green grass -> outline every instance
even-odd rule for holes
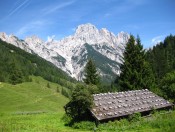
[[[175,111],[170,111],[172,112],[167,113],[167,111],[160,111],[162,112],[158,112],[149,117],[139,117],[138,120],[129,121],[126,119],[117,120],[112,122],[110,121],[107,123],[100,123],[98,127],[97,129],[96,127],[96,132],[174,132],[175,130]],[[93,130],[94,123],[93,122],[83,121],[84,122],[80,122],[73,125],[73,128],[77,128],[87,130]]]
[[[12,85],[5,83],[0,82],[0,132],[43,132],[88,132],[93,131],[94,123],[92,122],[85,122],[77,123],[73,126],[74,128],[69,127],[64,125],[64,121],[62,120],[64,113],[63,106],[70,100],[61,94],[61,91],[63,88],[67,90],[68,89],[57,84],[49,82],[39,77],[32,77],[33,82],[27,82],[20,84],[16,85]],[[152,116],[148,118],[142,118],[138,121],[129,122],[125,119],[118,121],[111,122],[100,124],[98,128],[97,127],[97,132],[114,132],[118,131],[133,132],[171,132],[175,130],[175,111],[165,114],[161,114],[158,112]],[[50,86],[48,89],[48,82]],[[56,90],[59,89],[60,93]],[[79,129],[73,129],[77,127]]]
[[[0,112],[12,112],[39,111],[50,112],[57,111],[63,111],[63,106],[67,103],[68,99],[61,95],[60,93],[56,92],[56,88],[58,87],[61,91],[61,86],[60,86],[57,84],[51,83],[49,82],[51,88],[48,88],[47,85],[48,81],[45,80],[40,77],[33,77],[33,82],[27,82],[20,84],[16,85],[12,85],[4,83],[1,83],[0,86],[0,103],[1,109],[0,107]]]
[[[49,82],[40,77],[36,77],[32,76],[32,82],[26,82],[21,84],[15,85],[13,85],[5,83],[0,82],[0,132],[2,131],[9,132],[13,131],[20,132],[43,132],[47,131],[72,132],[76,130],[74,129],[73,129],[64,125],[64,123],[61,118],[64,114],[64,111],[63,106],[68,102],[68,98],[62,95],[58,92],[57,88],[58,88],[60,92],[64,87],[61,86],[57,84]],[[48,87],[48,82],[50,86],[50,88],[48,88]]]
[[[173,112],[162,114],[164,115],[160,115],[160,112],[159,112],[148,118],[141,118],[140,121],[132,122],[128,122],[130,121],[125,120],[118,122],[117,121],[109,123],[110,124],[103,124],[98,128],[102,131],[106,131],[106,130],[110,132],[110,131],[113,132],[114,130],[117,131],[135,132],[168,132],[173,132],[175,129],[175,111],[171,111]],[[108,129],[109,128],[111,129]]]
[[[64,126],[64,123],[61,118],[64,113],[65,112],[57,112],[55,113],[46,113],[42,114],[26,115],[1,115],[0,120],[0,131],[9,132],[13,131],[20,132],[56,132],[72,132],[77,131],[76,129],[72,129],[71,127]],[[78,132],[84,131],[82,130],[78,130]]]

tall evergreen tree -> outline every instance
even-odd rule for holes
[[[90,84],[97,85],[99,82],[99,76],[97,72],[95,64],[92,60],[93,59],[89,59],[85,67],[85,75],[84,73],[85,79],[83,79],[85,83],[89,85]]]
[[[158,85],[161,84],[161,80],[166,74],[167,73],[171,72],[171,71],[175,70],[175,40],[175,36],[169,35],[171,36],[166,37],[164,41],[165,42],[161,42],[155,46],[151,49],[148,50],[147,55],[147,59],[150,63],[154,72],[156,79],[156,81]]]
[[[119,77],[119,80],[120,90],[124,91],[127,90],[141,89],[146,88],[150,89],[153,86],[154,82],[154,77],[151,69],[148,62],[146,62],[145,57],[145,52],[143,49],[143,45],[142,47],[140,39],[141,38],[137,37],[136,41],[133,35],[131,35],[126,47],[124,54],[123,63],[120,68],[121,68],[121,73]]]

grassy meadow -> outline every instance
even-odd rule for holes
[[[68,102],[68,98],[67,98],[61,94],[60,94],[62,89],[67,89],[57,84],[53,83],[52,83],[45,80],[40,77],[32,77],[32,82],[26,82],[21,84],[13,85],[5,83],[0,82],[0,131],[7,132],[16,131],[23,132],[40,132],[51,131],[68,132],[75,131],[75,130],[68,127],[64,126],[64,122],[62,120],[63,114],[64,116],[64,111],[63,106]],[[48,84],[49,82],[49,87],[48,88]]]
[[[95,122],[86,122],[76,123],[71,127],[65,126],[63,119],[64,111],[63,106],[68,102],[68,98],[67,98],[61,94],[61,90],[66,88],[54,83],[49,82],[45,80],[40,77],[32,77],[32,82],[27,82],[20,84],[16,85],[12,85],[5,83],[0,82],[0,132],[89,132],[94,131]],[[123,131],[156,132],[162,131],[166,132],[167,131],[171,132],[175,130],[175,110],[165,114],[160,114],[160,112],[156,112],[155,114],[150,117],[146,118],[142,118],[136,121],[129,121],[125,119],[118,121],[111,122],[100,124],[98,128],[96,128],[96,132],[110,132]]]

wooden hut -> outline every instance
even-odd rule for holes
[[[130,115],[134,113],[141,112],[139,113],[148,112],[154,109],[170,108],[174,105],[173,104],[159,96],[155,94],[147,89],[142,89],[144,90],[136,90],[123,92],[107,93],[95,94],[93,95],[94,101],[94,107],[90,110],[92,114],[96,119],[98,121],[103,121],[110,120],[114,119],[119,118]]]

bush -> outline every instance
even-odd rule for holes
[[[94,122],[86,121],[80,121],[82,122],[78,122],[74,123],[72,127],[76,129],[80,129],[89,130],[94,130],[95,126],[96,127]]]
[[[79,121],[82,120],[87,120],[89,117],[89,107],[90,109],[93,103],[92,98],[92,97],[86,86],[87,85],[79,84],[78,84],[74,90],[72,92],[71,96],[71,100],[64,106],[66,114],[69,116],[71,116],[73,120]]]
[[[126,128],[124,127],[128,127],[129,123],[128,120],[124,119],[120,119],[122,120],[109,121],[108,123],[99,124],[98,129],[100,132],[104,130],[105,131],[122,131]]]
[[[49,81],[47,84],[47,88],[51,88]]]
[[[60,92],[59,87],[57,85],[56,92],[59,93]]]
[[[141,114],[139,113],[135,113],[131,115],[130,115],[128,119],[129,121],[133,122],[140,121],[141,117]]]
[[[72,122],[72,118],[69,116],[65,114],[64,114],[62,118],[61,119],[65,124],[67,126],[71,126]]]
[[[68,91],[63,88],[62,87],[61,94],[68,98],[70,98],[70,96],[68,92]]]

